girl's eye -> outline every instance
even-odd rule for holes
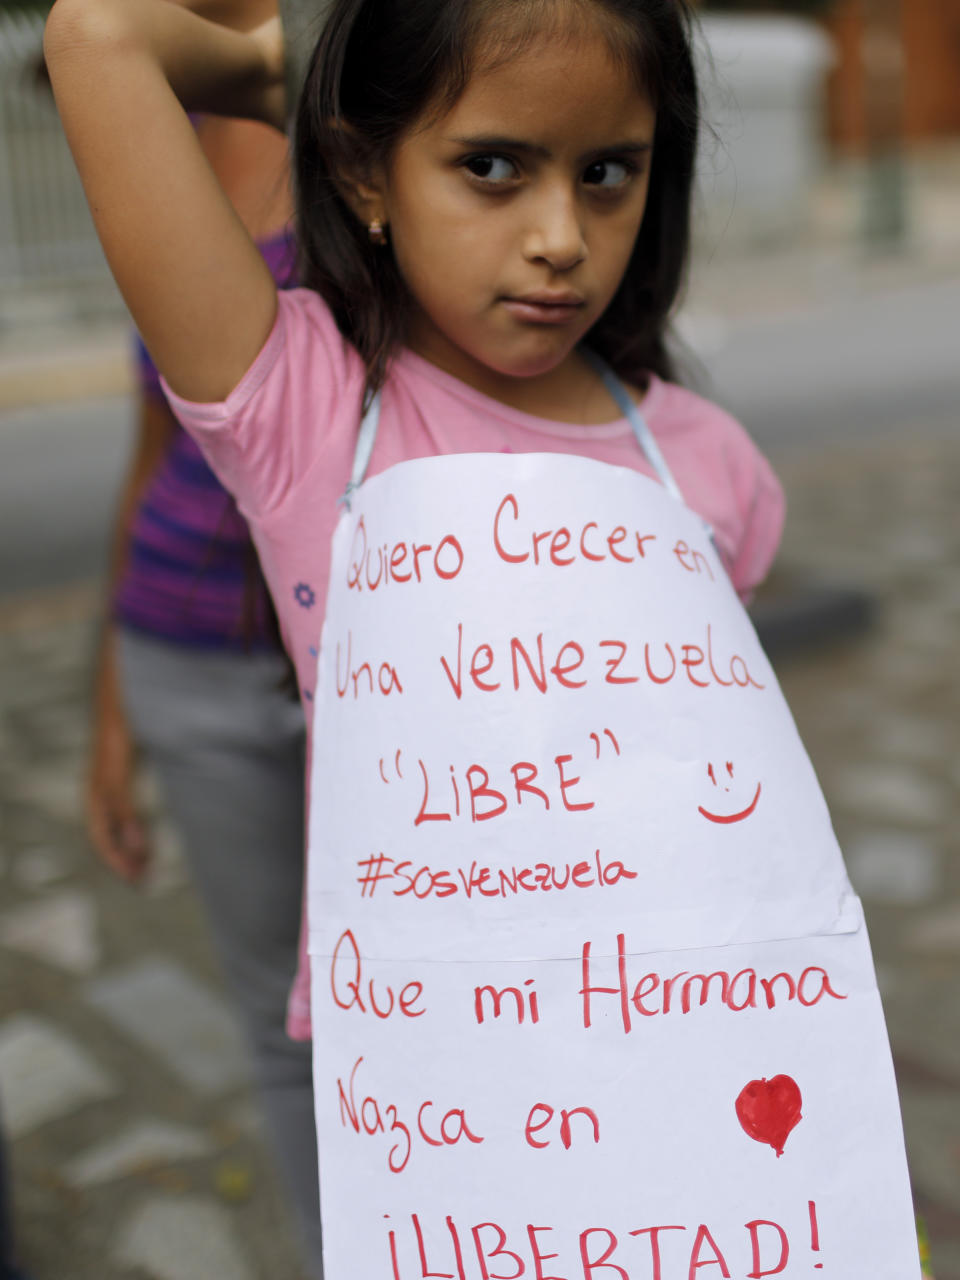
[[[583,180],[585,184],[612,191],[624,186],[630,178],[632,171],[631,167],[623,161],[610,160],[596,161],[584,171]]]
[[[464,166],[473,177],[491,185],[496,185],[509,182],[518,176],[515,164],[507,157],[491,154],[482,154],[470,157],[464,162]]]

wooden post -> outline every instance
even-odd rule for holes
[[[903,158],[904,56],[901,25],[901,0],[862,0],[863,24],[861,59],[864,93],[867,156],[862,217],[862,233],[869,246],[893,247],[903,242],[907,223]]]

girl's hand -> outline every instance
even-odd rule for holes
[[[274,16],[249,32],[249,37],[256,43],[265,66],[267,83],[263,93],[262,119],[282,132],[286,127],[287,109],[284,79],[284,50],[283,33],[279,16]]]
[[[258,39],[208,21],[168,0],[56,0],[47,20],[44,47],[58,108],[107,260],[154,361],[174,390],[191,401],[221,401],[237,386],[271,332],[277,311],[276,283],[206,161],[184,108],[279,121],[282,117],[283,82],[276,55],[277,33]]]
[[[92,755],[86,793],[86,818],[88,835],[102,861],[124,880],[135,884],[142,879],[149,867],[149,846],[143,821],[137,810],[135,799],[136,754],[129,726],[117,694],[112,670],[104,673],[93,729]]]

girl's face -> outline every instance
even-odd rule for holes
[[[507,378],[546,379],[574,360],[573,348],[603,313],[621,281],[641,225],[646,202],[656,111],[626,70],[614,61],[601,34],[585,33],[574,40],[566,35],[543,37],[509,62],[474,74],[458,101],[446,114],[410,131],[401,141],[375,187],[397,262],[416,304],[406,341],[414,351],[480,390],[497,396]]]

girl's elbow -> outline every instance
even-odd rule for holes
[[[56,0],[47,18],[43,42],[44,58],[54,80],[58,69],[78,60],[88,58],[93,54],[101,56],[108,48],[122,45],[124,36],[122,14],[118,6],[111,0]]]

